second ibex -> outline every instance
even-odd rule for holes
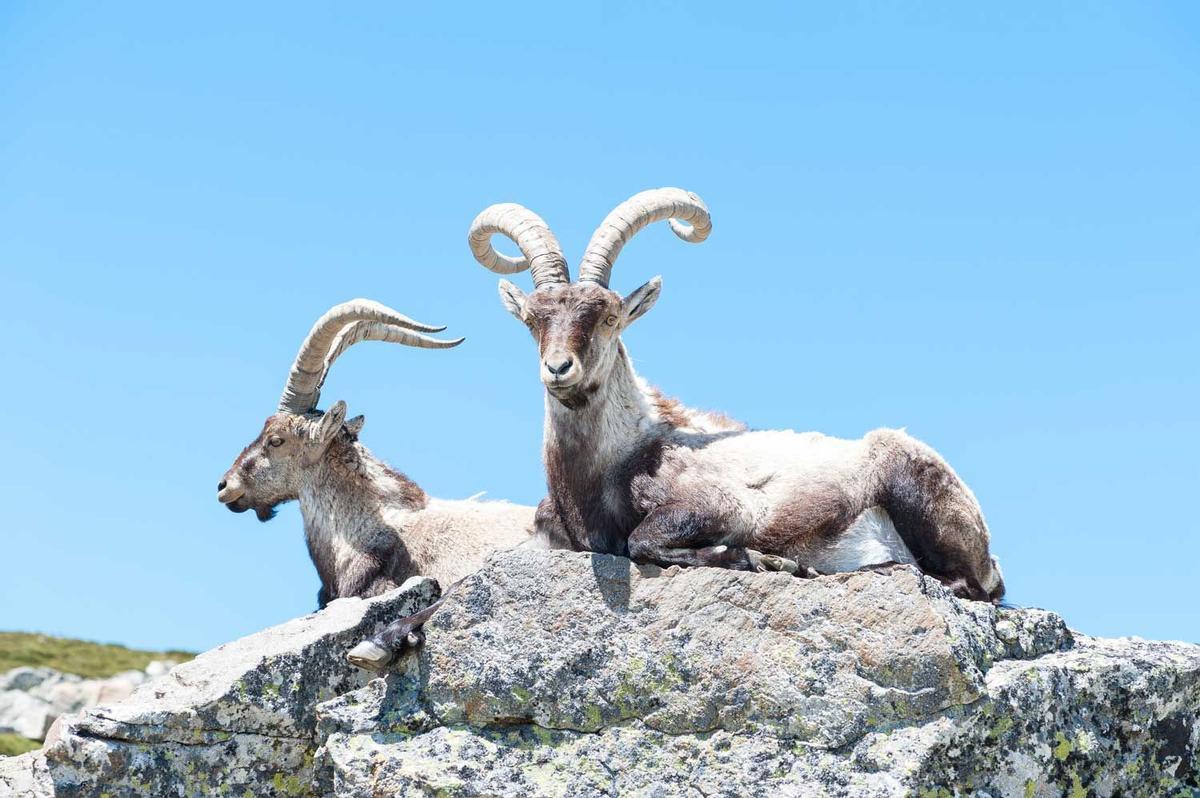
[[[461,342],[439,340],[421,334],[442,329],[418,323],[379,303],[360,299],[337,305],[318,320],[303,343],[292,366],[277,411],[267,419],[259,436],[243,450],[218,484],[218,499],[235,513],[254,510],[260,521],[271,520],[279,504],[299,499],[309,553],[321,579],[318,607],[338,598],[375,596],[394,588],[413,575],[433,576],[445,586],[478,569],[491,550],[528,541],[533,508],[496,501],[443,500],[430,497],[413,481],[376,457],[358,440],[364,417],[346,418],[346,404],[338,400],[325,413],[317,409],[320,391],[331,366],[349,347],[363,341],[384,341],[422,348],[447,349]]]

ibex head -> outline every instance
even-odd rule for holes
[[[276,413],[267,419],[258,437],[244,449],[218,484],[218,499],[235,513],[253,509],[260,521],[271,520],[278,505],[297,498],[306,472],[322,460],[335,440],[354,442],[365,421],[361,415],[346,421],[346,402],[337,401],[325,412],[316,409],[322,386],[333,362],[349,347],[364,340],[386,341],[424,348],[451,348],[461,343],[463,339],[444,341],[421,334],[445,329],[416,322],[379,303],[360,299],[336,305],[316,322],[300,349],[293,364]]]
[[[572,285],[560,244],[545,222],[530,210],[515,204],[496,204],[483,211],[471,225],[468,241],[475,257],[486,268],[506,275],[530,269],[535,291],[527,295],[509,280],[500,280],[500,296],[505,307],[528,328],[539,346],[539,376],[549,393],[568,408],[581,408],[604,383],[618,354],[620,333],[653,306],[661,290],[661,277],[656,277],[623,298],[608,287],[611,271],[622,248],[636,233],[653,222],[669,219],[672,230],[682,239],[696,244],[706,239],[711,230],[710,216],[702,200],[694,194],[673,187],[640,192],[616,207],[594,232],[581,264],[578,281]],[[491,236],[498,232],[515,241],[523,257],[510,257],[497,252],[490,243]]]

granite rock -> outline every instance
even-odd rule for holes
[[[64,796],[206,795],[463,796],[1021,796],[1191,796],[1199,789],[1196,753],[1200,745],[1200,645],[1094,638],[1075,633],[1054,613],[962,602],[909,567],[798,580],[787,575],[639,566],[619,557],[521,549],[497,555],[452,593],[426,628],[426,646],[374,680],[345,663],[345,650],[386,621],[413,611],[434,598],[437,586],[419,579],[377,600],[339,600],[320,612],[208,652],[120,703],[66,718],[58,741],[26,766],[28,782]]]

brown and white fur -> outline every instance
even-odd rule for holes
[[[267,419],[258,437],[241,452],[218,485],[218,499],[234,512],[254,511],[261,522],[270,520],[281,503],[299,500],[308,550],[321,580],[318,608],[337,598],[375,596],[398,586],[408,577],[419,574],[433,577],[445,586],[478,569],[491,551],[529,541],[534,509],[498,501],[444,500],[429,497],[417,484],[373,455],[358,439],[365,420],[360,416],[347,420],[345,402],[337,401],[325,413],[315,408],[329,367],[346,348],[365,340],[378,340],[424,348],[450,348],[462,342],[432,339],[419,333],[443,329],[415,322],[389,308],[367,300],[354,300],[335,306],[318,320],[300,348],[276,413]]]
[[[549,493],[538,509],[537,531],[551,546],[620,554],[663,565],[715,565],[746,570],[807,567],[819,573],[846,571],[891,562],[916,563],[966,597],[996,601],[1003,592],[999,571],[988,554],[986,527],[973,495],[933,450],[899,430],[878,430],[854,442],[810,432],[756,431],[676,405],[637,378],[619,334],[649,309],[659,295],[661,283],[657,278],[624,299],[601,286],[584,283],[545,289],[526,296],[509,282],[500,289],[507,308],[528,325],[540,348],[540,372],[547,391],[544,451]],[[896,524],[884,522],[880,509]]]
[[[301,416],[280,412],[268,418],[260,435],[240,454],[219,484],[218,498],[235,513],[253,509],[260,521],[270,520],[281,503],[299,500],[308,550],[321,580],[318,608],[337,598],[375,596],[398,586],[412,575],[427,575],[447,586],[479,568],[490,551],[527,542],[532,528],[533,508],[501,501],[449,500],[430,497],[413,480],[389,467],[357,440],[363,417],[344,421],[346,405],[338,401],[325,413],[314,412]]]
[[[529,296],[504,279],[499,290],[505,307],[529,329],[539,349],[538,372],[546,390],[544,448],[548,493],[537,512],[537,534],[553,546],[624,555],[662,565],[710,565],[749,570],[783,569],[802,574],[852,570],[895,562],[913,562],[967,598],[998,602],[1005,591],[999,567],[989,553],[989,533],[974,495],[934,450],[900,430],[877,430],[858,440],[841,440],[813,432],[751,431],[734,422],[679,406],[638,380],[620,335],[657,302],[663,285],[657,277],[623,298],[607,287],[612,266],[625,242],[651,222],[667,219],[682,239],[701,242],[712,228],[707,209],[698,196],[673,188],[640,193],[616,208],[597,230],[583,259],[578,282],[571,283],[557,243],[540,218],[525,209],[520,225],[513,225],[519,206],[506,206],[502,217],[480,214],[469,241],[478,260],[492,270],[511,273],[523,265],[534,270],[535,291]],[[513,259],[498,263],[487,239],[496,231],[511,235],[527,257],[524,265]]]

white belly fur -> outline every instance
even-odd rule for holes
[[[908,564],[915,564],[916,560],[897,532],[887,512],[881,506],[873,506],[862,512],[846,531],[818,549],[805,552],[803,563],[823,573],[846,572],[891,561]]]

